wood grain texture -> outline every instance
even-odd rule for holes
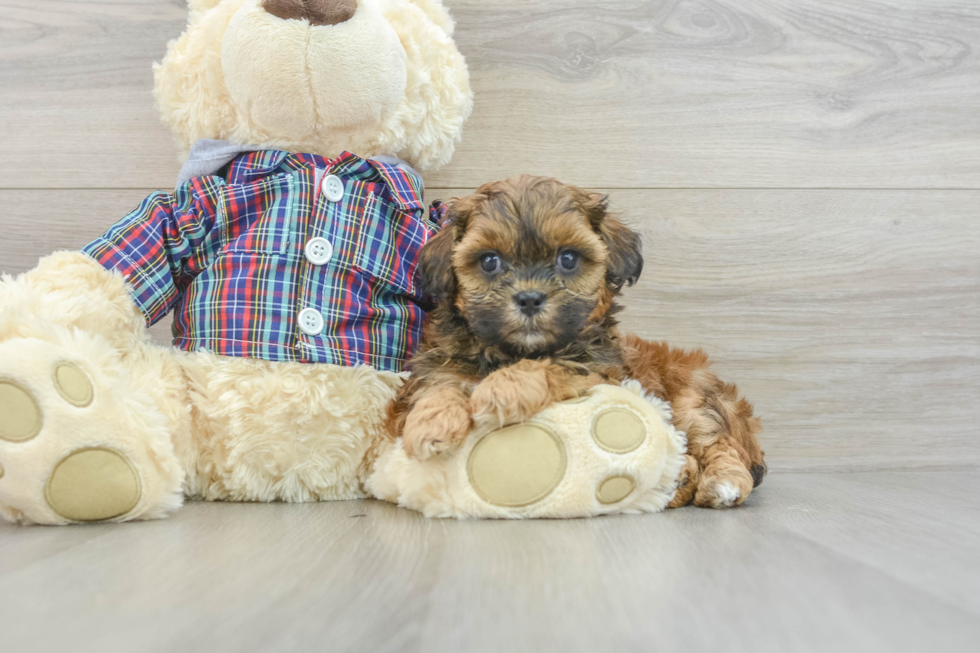
[[[168,41],[178,36],[186,23],[186,3],[180,0],[111,0],[104,2],[41,0],[0,0],[0,142],[4,161],[0,165],[0,188],[132,187],[134,180],[145,179],[139,186],[169,185],[179,169],[175,145],[154,107],[152,63],[162,58]]]
[[[980,544],[977,503],[963,499],[980,491],[980,476],[974,473],[883,473],[861,474],[775,474],[739,509],[723,512],[687,508],[656,515],[528,522],[432,521],[390,505],[368,501],[311,505],[191,503],[168,521],[59,528],[0,527],[0,628],[8,650],[139,651],[446,651],[724,651],[760,653],[795,651],[973,651],[980,635],[980,566],[972,554]]]
[[[980,224],[976,221],[980,191],[652,190],[610,190],[611,207],[643,233],[646,263],[642,279],[624,298],[623,329],[685,347],[704,347],[715,359],[719,375],[740,385],[764,420],[762,440],[771,469],[844,470],[980,466],[980,403],[976,402],[980,376]],[[148,189],[86,191],[0,191],[0,205],[7,207],[6,238],[0,245],[0,272],[19,272],[33,267],[38,257],[54,249],[80,247],[137,204]],[[468,194],[469,189],[430,190],[426,200]],[[159,342],[169,341],[169,325],[162,323],[153,328]]]
[[[476,105],[462,145],[452,165],[429,180],[433,186],[468,186],[479,173],[497,177],[523,172],[553,175],[578,184],[609,187],[976,187],[980,168],[980,9],[974,3],[921,0],[854,1],[798,0],[637,0],[601,3],[568,1],[487,3],[476,1],[453,5],[459,26],[456,38],[473,71]]]
[[[607,187],[882,187],[977,188],[980,163],[980,8],[967,0],[633,0],[597,3],[584,0],[517,1],[447,0],[458,25],[455,37],[470,66],[477,104],[453,163],[427,180],[431,187],[466,187],[519,172],[554,175],[579,184]],[[163,57],[166,42],[183,31],[185,11],[180,0],[117,0],[106,2],[0,0],[4,16],[0,24],[0,136],[0,188],[151,187],[173,180],[178,168],[173,142],[153,111],[151,62]]]

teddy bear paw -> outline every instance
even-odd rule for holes
[[[682,461],[683,445],[668,423],[660,418],[637,390],[605,386],[595,389],[589,396],[556,404],[529,421],[488,433],[475,443],[467,457],[467,475],[470,486],[483,501],[498,508],[522,511],[508,516],[578,516],[628,510],[661,510],[670,498],[672,482]]]
[[[637,381],[627,381],[621,386],[597,385],[585,396],[553,404],[523,422],[498,429],[478,421],[456,452],[426,460],[415,459],[402,447],[392,447],[379,457],[367,485],[375,496],[420,511],[429,517],[482,518],[567,518],[626,512],[656,512],[664,509],[673,496],[685,459],[685,439],[672,425],[669,405],[645,393]]]
[[[126,391],[107,382],[92,361],[59,346],[39,340],[20,339],[0,343],[0,453],[0,503],[6,516],[20,521],[52,524],[123,519],[140,507],[146,482],[139,470],[148,461],[138,442],[139,432],[126,432],[123,428],[146,422],[147,416],[133,414],[146,411],[127,402]]]

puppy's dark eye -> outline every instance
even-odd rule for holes
[[[479,261],[481,270],[487,274],[493,274],[499,271],[501,266],[501,263],[499,255],[495,253],[487,253],[480,256],[480,260]]]
[[[568,272],[573,271],[578,267],[580,260],[580,254],[573,250],[563,250],[559,253],[558,260],[558,265],[561,270]]]

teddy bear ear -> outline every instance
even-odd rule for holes
[[[428,18],[443,30],[448,37],[452,37],[455,27],[455,23],[449,12],[439,0],[409,0],[426,14]]]
[[[456,145],[462,138],[463,126],[473,110],[473,97],[466,61],[452,40],[453,22],[442,3],[437,0],[416,0],[411,3],[423,11],[389,12],[386,16],[408,53],[408,81],[405,98],[397,113],[400,125],[385,132],[397,137],[402,142],[390,144],[398,151],[392,153],[407,161],[420,171],[432,171],[448,163],[454,154]]]

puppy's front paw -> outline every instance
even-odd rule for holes
[[[407,416],[402,436],[404,449],[410,457],[423,460],[452,449],[465,438],[471,427],[472,421],[465,399],[459,391],[447,388],[434,391],[421,399]]]
[[[471,397],[470,404],[474,419],[482,423],[495,420],[498,427],[523,421],[548,406],[553,400],[548,381],[546,370],[542,367],[523,366],[519,364],[495,371],[477,385]]]

